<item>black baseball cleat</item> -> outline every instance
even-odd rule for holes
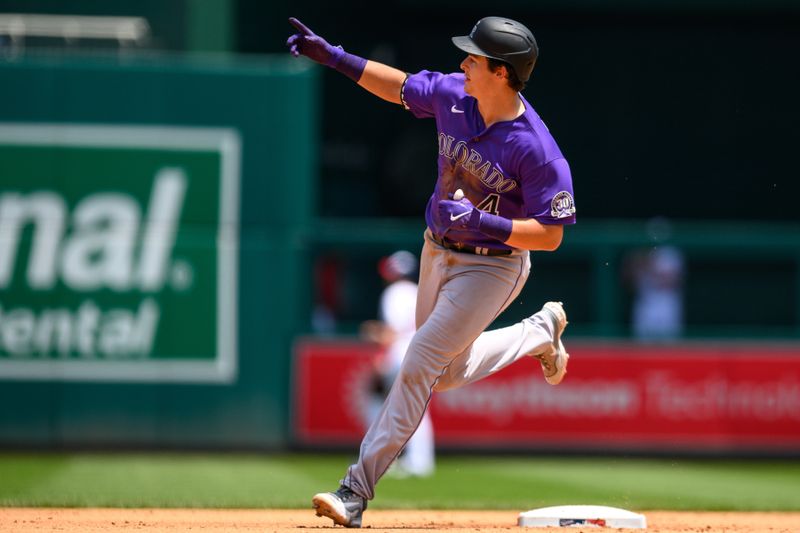
[[[313,496],[312,503],[317,516],[324,516],[332,519],[335,523],[346,527],[361,528],[363,511],[367,508],[367,500],[354,492],[349,488],[342,485],[334,492],[319,493]]]

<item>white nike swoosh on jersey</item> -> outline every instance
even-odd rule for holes
[[[455,103],[451,108],[451,112],[456,113],[464,113],[464,111],[456,108]]]
[[[451,221],[455,221],[461,218],[466,215],[470,214],[472,212],[470,211],[466,211],[456,216],[453,216],[452,212],[450,215],[450,219]]]

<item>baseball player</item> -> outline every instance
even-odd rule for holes
[[[422,71],[412,74],[350,54],[317,35],[295,18],[288,19],[298,30],[286,43],[294,57],[301,55],[341,72],[366,90],[387,101],[403,106],[418,118],[434,118],[438,134],[438,178],[427,206],[416,313],[417,330],[409,345],[399,373],[382,408],[362,440],[358,461],[348,468],[337,491],[315,494],[311,500],[317,513],[347,527],[360,527],[367,502],[375,496],[375,486],[419,425],[433,392],[462,386],[483,378],[528,355],[539,359],[547,383],[558,384],[566,373],[568,355],[560,338],[568,320],[560,302],[546,302],[540,311],[507,328],[484,331],[520,292],[530,272],[529,250],[555,251],[562,241],[564,225],[576,222],[570,167],[544,123],[521,93],[538,57],[538,46],[531,31],[520,22],[498,16],[479,19],[468,36],[453,37],[452,42],[466,54],[457,73]]]

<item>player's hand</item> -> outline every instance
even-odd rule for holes
[[[343,48],[330,45],[325,39],[315,34],[306,26],[296,18],[292,17],[288,21],[300,31],[289,38],[286,43],[291,54],[296,57],[302,55],[307,57],[318,63],[331,67],[335,66],[344,53]]]
[[[472,230],[477,229],[480,221],[481,212],[465,197],[458,200],[453,200],[453,194],[449,192],[447,200],[440,200],[438,204],[439,216],[442,225],[448,230],[453,229],[468,229]]]

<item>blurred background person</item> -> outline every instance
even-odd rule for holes
[[[408,346],[416,330],[415,314],[417,293],[416,277],[418,265],[418,258],[409,251],[401,250],[381,259],[378,263],[378,271],[385,284],[379,303],[379,319],[366,321],[362,324],[361,331],[363,337],[380,345],[381,349],[374,362],[373,377],[370,381],[370,398],[365,424],[367,428],[381,408],[401,365]],[[414,476],[424,477],[433,474],[435,464],[434,435],[430,414],[426,412],[420,424],[389,472],[396,477]]]
[[[648,236],[655,243],[652,247],[634,252],[629,258],[627,269],[628,282],[633,290],[632,312],[631,319],[633,335],[638,339],[648,341],[676,340],[682,337],[684,328],[684,295],[685,261],[682,251],[668,242],[671,234],[671,226],[668,220],[657,216],[649,221],[647,227]]]

